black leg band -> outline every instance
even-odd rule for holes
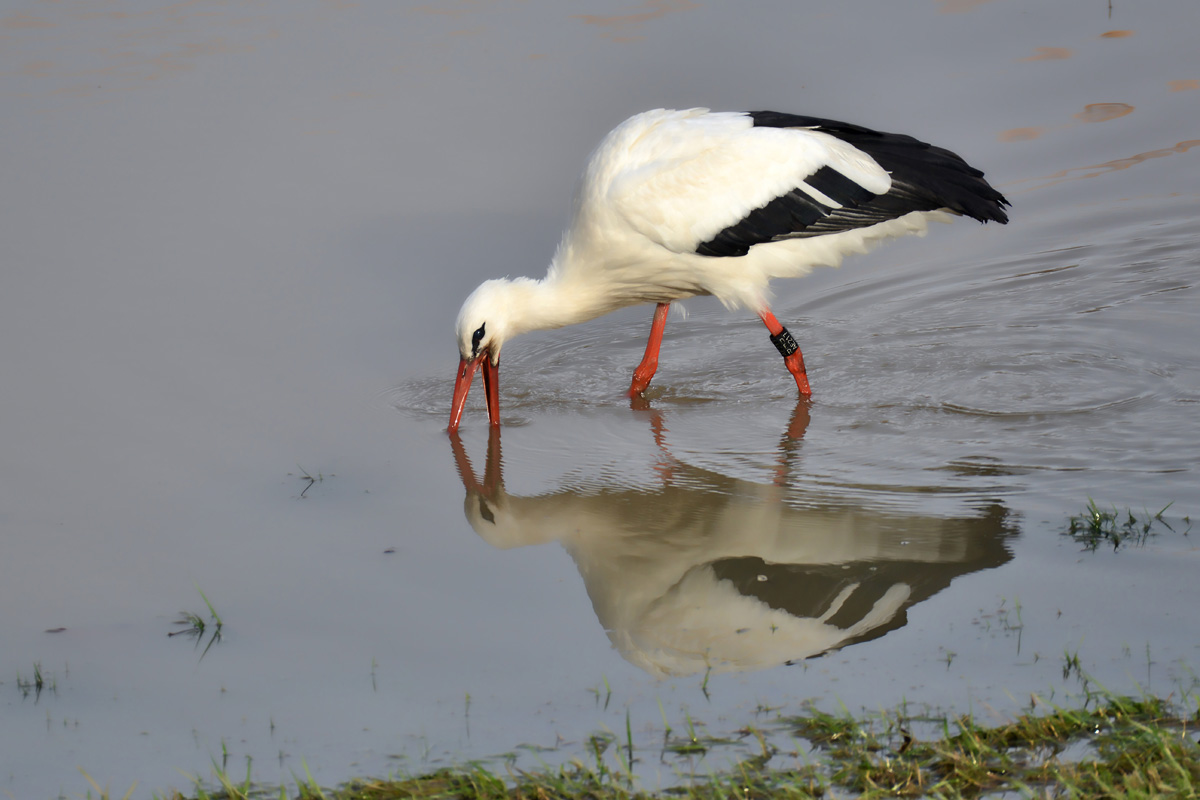
[[[776,347],[784,358],[788,357],[792,354],[799,350],[798,344],[789,331],[784,327],[778,335],[772,335],[769,337],[771,341]]]

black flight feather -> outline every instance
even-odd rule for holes
[[[1010,203],[983,179],[983,172],[969,165],[954,152],[928,144],[908,135],[880,132],[853,124],[813,117],[766,111],[749,112],[757,127],[802,128],[817,130],[840,139],[870,155],[891,176],[892,186],[885,195],[876,195],[830,167],[823,167],[803,182],[840,204],[841,208],[826,206],[798,188],[767,203],[697,247],[697,254],[712,256],[742,256],[755,244],[830,234],[873,225],[913,212],[945,209],[983,221],[1008,222],[1004,207]]]

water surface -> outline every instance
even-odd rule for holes
[[[17,3],[0,14],[5,267],[0,313],[5,448],[0,483],[0,793],[17,798],[85,794],[81,768],[116,795],[184,788],[217,764],[273,782],[309,771],[322,783],[495,755],[525,744],[560,748],[535,758],[570,758],[590,732],[632,724],[647,784],[672,780],[679,765],[657,760],[663,725],[690,717],[718,734],[743,725],[759,707],[888,708],[904,702],[1008,716],[1034,694],[1059,700],[1082,689],[1064,654],[1113,691],[1188,689],[1197,661],[1195,533],[1200,387],[1196,160],[1200,155],[1200,11],[1194,3],[979,2],[708,5],[697,3],[549,3],[91,2]],[[623,397],[649,328],[649,307],[514,341],[504,350],[502,436],[490,437],[477,388],[458,439],[444,433],[455,362],[452,322],[463,297],[483,278],[544,272],[586,155],[608,128],[646,107],[793,110],[912,134],[960,152],[1013,201],[1009,226],[956,222],[776,288],[775,311],[803,345],[815,396],[801,404],[758,319],[701,298],[668,320],[660,370],[643,405]],[[1166,511],[1167,528],[1141,546],[1087,553],[1060,533],[1091,497],[1107,508]],[[181,610],[208,614],[200,590],[224,618],[223,639],[210,648],[171,633]],[[40,694],[22,689],[38,663],[48,682]]]

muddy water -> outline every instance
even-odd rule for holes
[[[209,774],[214,763],[273,782],[310,770],[323,783],[555,744],[527,760],[571,758],[589,732],[631,723],[648,785],[686,767],[657,759],[663,726],[689,718],[717,734],[745,724],[759,706],[889,707],[905,702],[1007,715],[1038,695],[1058,701],[1083,689],[1064,653],[1111,690],[1188,690],[1197,662],[1195,533],[1200,387],[1197,215],[1200,99],[1196,4],[995,3],[842,4],[816,12],[797,6],[435,4],[381,9],[335,3],[19,4],[0,15],[5,265],[0,317],[5,445],[0,477],[0,794],[35,798],[87,792],[79,767],[119,796],[136,780],[135,798]],[[963,153],[1014,202],[1008,227],[959,221],[777,288],[774,309],[803,345],[815,396],[800,404],[759,321],[701,298],[669,318],[661,366],[645,404],[622,397],[650,324],[648,307],[510,343],[502,372],[503,433],[490,436],[476,395],[458,439],[444,433],[455,356],[450,327],[462,297],[486,276],[541,273],[565,221],[571,189],[590,147],[616,122],[645,107],[702,105],[818,114],[911,133]],[[1106,507],[1168,512],[1145,545],[1087,553],[1060,533],[1090,497]],[[173,636],[181,610],[208,615],[201,590],[225,621],[220,642]]]

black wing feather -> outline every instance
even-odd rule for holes
[[[869,154],[891,175],[892,187],[885,195],[875,195],[827,166],[805,179],[808,184],[842,205],[837,209],[818,202],[799,189],[781,195],[697,247],[697,254],[713,256],[742,256],[755,244],[790,238],[814,237],[874,225],[912,212],[945,209],[983,221],[1007,222],[1007,199],[983,179],[983,172],[967,164],[959,155],[907,135],[881,132],[857,125],[827,119],[767,111],[749,112],[756,127],[809,128],[832,135]]]

